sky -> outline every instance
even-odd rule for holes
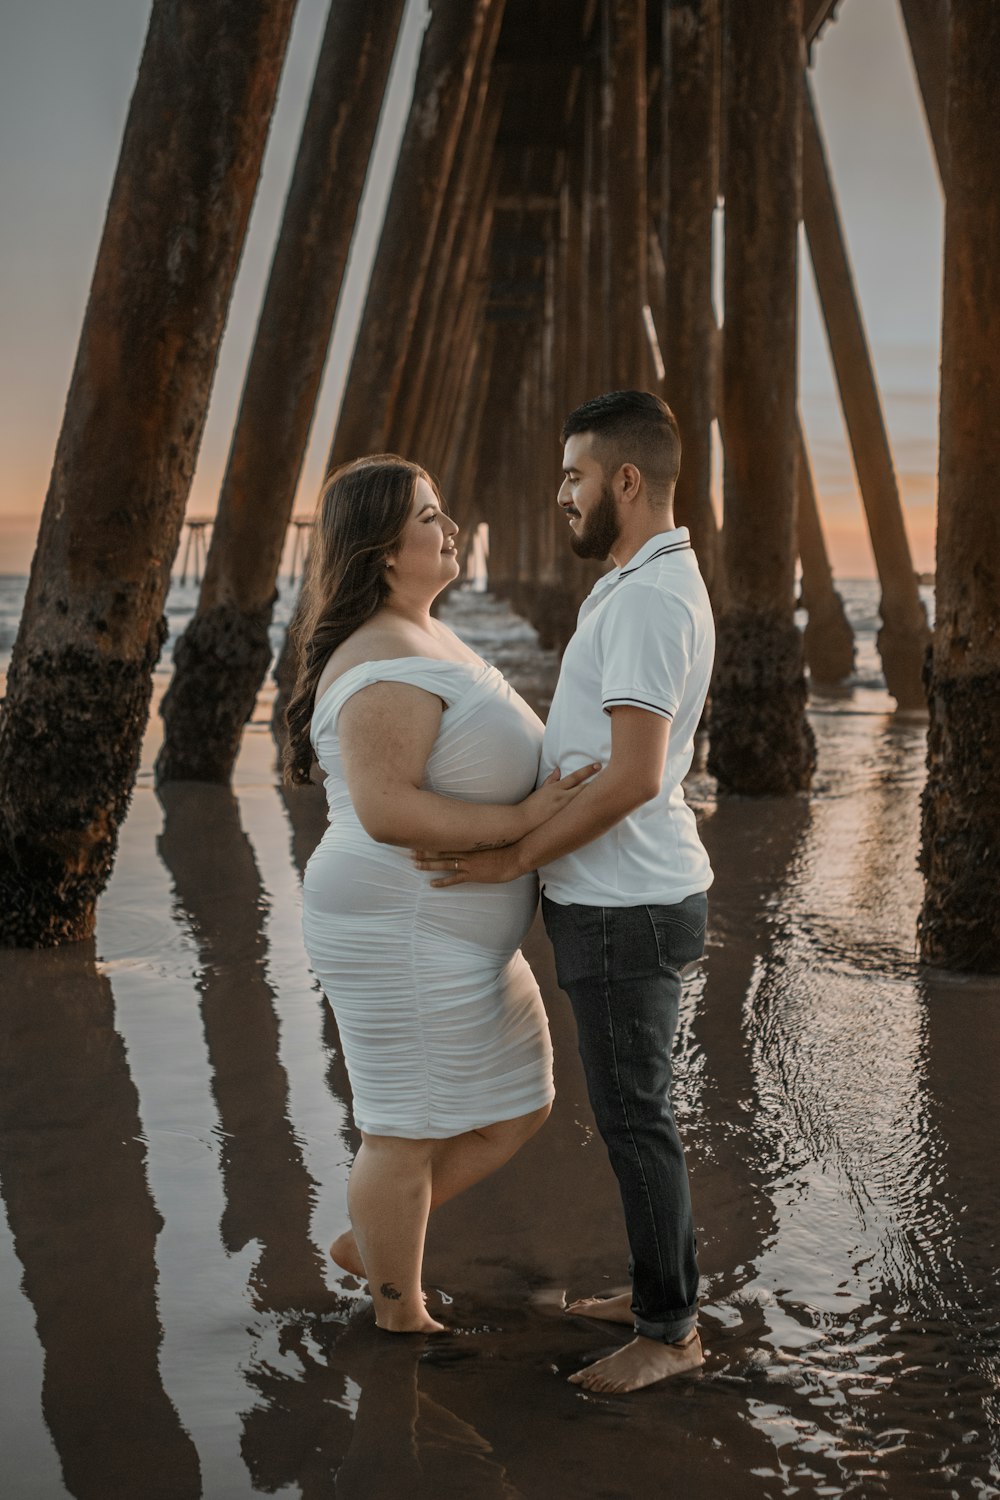
[[[26,572],[47,485],[112,179],[150,11],[150,0],[0,0],[0,572]],[[916,567],[933,569],[943,204],[896,0],[841,0],[837,19],[815,44],[813,81],[882,393]],[[232,302],[187,514],[208,517],[214,512],[259,309],[327,9],[327,0],[300,0],[251,224]],[[333,429],[394,156],[405,118],[426,0],[409,0],[296,506],[298,513],[311,511]],[[801,402],[834,568],[843,577],[873,576],[873,565],[806,253],[802,254],[800,308]]]

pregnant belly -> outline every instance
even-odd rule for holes
[[[336,928],[353,926],[372,940],[372,963],[378,962],[378,942],[408,941],[417,931],[425,941],[440,942],[443,952],[450,948],[466,947],[486,952],[504,964],[521,944],[531,924],[537,904],[537,878],[532,874],[501,885],[466,884],[442,890],[431,887],[432,874],[415,869],[407,852],[378,844],[343,840],[321,843],[307,865],[303,885],[306,928],[316,930],[326,920]]]

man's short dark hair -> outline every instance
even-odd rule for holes
[[[626,390],[609,393],[587,401],[573,411],[564,422],[561,435],[563,442],[572,435],[589,432],[594,436],[593,451],[608,478],[625,463],[632,463],[641,473],[654,497],[669,491],[676,482],[680,466],[681,444],[677,423],[669,407],[656,395],[646,391]]]

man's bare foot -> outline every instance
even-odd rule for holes
[[[580,1315],[606,1321],[624,1324],[630,1327],[634,1325],[634,1317],[631,1306],[632,1296],[630,1292],[608,1297],[592,1296],[578,1299],[566,1306],[566,1313],[573,1315]]]
[[[352,1230],[348,1229],[334,1240],[329,1249],[330,1257],[340,1268],[361,1279],[366,1279],[365,1268]]]
[[[424,1310],[420,1313],[405,1313],[384,1309],[376,1319],[376,1324],[381,1330],[396,1333],[407,1333],[430,1334],[446,1332],[446,1326],[435,1320]]]
[[[698,1331],[694,1329],[684,1342],[679,1344],[666,1344],[640,1336],[613,1353],[569,1377],[569,1382],[592,1391],[610,1393],[626,1393],[649,1386],[667,1378],[694,1370],[705,1362]]]

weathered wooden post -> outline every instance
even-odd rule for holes
[[[470,361],[474,356],[475,334],[481,323],[488,287],[487,269],[498,171],[491,149],[498,119],[495,113],[490,126],[484,133],[485,158],[479,165],[481,181],[457,231],[448,266],[451,292],[439,308],[435,338],[419,383],[420,399],[413,411],[413,428],[407,450],[425,458],[435,473],[442,473],[450,458],[455,411],[471,377]]]
[[[1000,343],[996,334],[1000,300],[1000,139],[996,126],[996,81],[1000,74],[1000,10],[989,0],[952,0],[948,100],[949,174],[945,231],[940,450],[935,627],[929,677],[928,780],[924,791],[921,866],[926,882],[919,927],[921,955],[927,963],[960,969],[1000,973],[1000,525],[997,414],[1000,409]]]
[[[480,52],[494,11],[503,9],[503,0],[434,0],[420,55],[411,108],[400,151],[330,457],[330,467],[363,454],[384,449],[389,439],[407,353],[428,272],[438,223]]]
[[[603,299],[605,238],[603,231],[604,206],[600,143],[600,118],[601,102],[599,81],[591,68],[585,68],[582,85],[583,107],[581,251],[581,305],[579,313],[584,341],[582,364],[584,375],[584,393],[580,402],[608,388],[606,373],[609,367],[608,348],[610,333],[604,313]]]
[[[161,706],[165,736],[156,767],[158,783],[174,780],[229,782],[246,724],[272,655],[268,636],[278,570],[319,389],[335,313],[404,0],[336,0],[331,6],[247,374],[196,613],[176,646],[174,678]]]
[[[118,833],[134,783],[155,665],[164,637],[163,607],[207,407],[225,316],[240,256],[296,0],[155,0],[101,242],[0,723],[0,944],[42,947],[91,934],[96,900],[111,871]]]
[[[712,452],[711,429],[716,412],[717,374],[717,327],[712,298],[712,222],[718,195],[721,21],[719,0],[671,0],[665,12],[663,77],[666,96],[663,113],[665,180],[659,237],[666,264],[662,346],[666,396],[677,418],[682,440],[682,464],[675,495],[676,523],[687,526],[707,587],[714,594],[718,547],[718,529],[711,499]]]
[[[801,603],[809,615],[803,635],[805,656],[813,681],[824,684],[837,684],[852,674],[855,658],[854,639],[841,597],[834,586],[808,453],[800,424],[798,424],[797,543],[802,570]]]
[[[476,490],[475,481],[487,407],[496,340],[496,324],[483,323],[476,341],[471,379],[462,415],[458,441],[453,445],[442,475],[444,493],[454,513],[461,512],[467,543],[476,524],[484,518],[480,498]]]
[[[725,453],[725,512],[723,546],[727,602],[719,621],[718,657],[714,683],[709,766],[723,790],[755,794],[787,794],[809,786],[815,762],[815,745],[806,717],[801,637],[793,620],[797,449],[796,410],[797,241],[800,191],[802,0],[762,0],[755,5],[729,0],[725,6],[727,103],[725,303],[723,374]]]
[[[922,664],[930,635],[913,565],[880,398],[816,114],[807,80],[803,80],[803,217],[834,368],[882,590],[880,610],[883,623],[878,636],[878,646],[889,690],[903,710],[926,707],[921,678]]]
[[[503,19],[503,7],[495,7],[489,14],[477,58],[476,69],[438,222],[430,262],[400,378],[400,389],[387,439],[389,450],[407,455],[423,452],[416,438],[427,430],[424,418],[427,400],[439,391],[442,370],[450,368],[450,349],[444,326],[453,327],[456,299],[460,299],[467,277],[475,224],[492,174],[492,151],[501,112],[500,89],[493,84],[493,61]]]
[[[642,310],[647,301],[647,265],[648,214],[646,150],[646,0],[602,0],[602,64],[601,143],[604,183],[604,210],[603,303],[609,338],[606,387],[615,390],[648,385],[650,362]]]

